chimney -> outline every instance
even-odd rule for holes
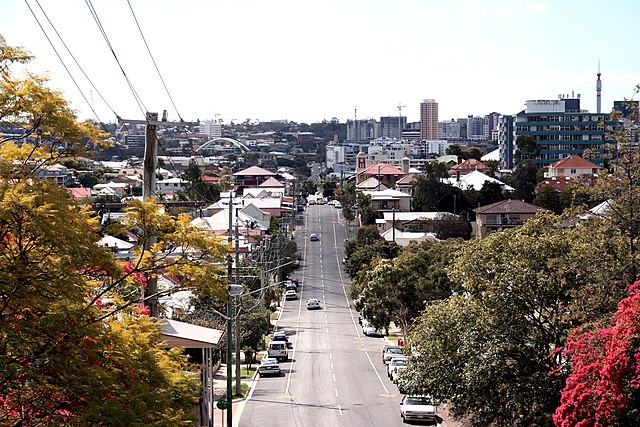
[[[457,158],[457,164],[461,164],[462,162],[462,157],[458,155]]]

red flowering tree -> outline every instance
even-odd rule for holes
[[[593,330],[578,329],[568,338],[565,354],[570,362],[570,372],[561,396],[561,403],[554,415],[554,421],[557,427],[583,427],[628,426],[640,425],[640,280],[630,287],[628,297],[619,302],[617,311],[609,326],[596,325]]]

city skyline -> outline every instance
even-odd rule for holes
[[[82,118],[96,118],[51,48],[27,6],[32,8],[101,121],[113,122],[116,114],[124,118],[141,118],[143,109],[160,112],[168,110],[169,120],[188,120],[221,118],[225,122],[285,120],[310,123],[337,118],[341,121],[360,119],[400,115],[399,104],[408,122],[419,122],[422,99],[435,99],[439,106],[439,121],[492,113],[515,114],[524,109],[525,101],[535,99],[557,99],[558,95],[580,94],[582,108],[596,112],[596,72],[602,71],[602,112],[610,112],[614,101],[632,97],[635,85],[640,82],[640,59],[628,53],[631,45],[623,41],[638,39],[640,31],[632,21],[640,9],[632,0],[620,0],[612,7],[599,1],[475,0],[444,2],[409,0],[398,2],[371,1],[279,2],[275,4],[249,0],[220,4],[187,0],[182,2],[130,0],[137,24],[126,1],[93,0],[92,4],[122,66],[143,103],[138,105],[84,1],[72,0],[39,3],[97,89],[92,89],[67,53],[35,1],[6,0],[0,18],[0,32],[11,46],[23,46],[37,57],[26,69],[36,73],[49,72],[50,86],[60,89]],[[136,26],[140,27],[176,108],[172,105]]]

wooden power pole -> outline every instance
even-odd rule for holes
[[[145,150],[143,166],[143,202],[148,201],[156,192],[157,147],[158,143],[157,132],[157,126],[161,125],[170,126],[184,126],[185,122],[168,122],[166,119],[166,109],[163,114],[163,120],[158,122],[158,113],[152,112],[146,112],[146,120],[136,120],[122,119],[118,117],[118,124],[145,124]],[[147,275],[147,286],[144,293],[144,301],[149,310],[149,315],[153,317],[158,317],[157,273],[153,272]],[[153,228],[145,242],[145,250],[149,251],[158,238]]]

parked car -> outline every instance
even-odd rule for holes
[[[376,337],[384,337],[385,334],[382,330],[378,329],[372,325],[368,324],[365,325],[367,326],[363,326],[363,334],[367,336]]]
[[[403,351],[402,347],[393,345],[386,345],[383,351],[382,356],[382,360],[384,364],[387,364],[391,358],[403,355]]]
[[[315,298],[312,298],[307,301],[307,308],[308,310],[319,309],[321,308],[319,300]]]
[[[264,375],[272,375],[281,376],[281,370],[278,359],[270,357],[265,357],[261,362],[258,368],[258,373],[261,378]]]
[[[279,361],[284,360],[288,360],[288,352],[289,348],[287,342],[281,341],[271,341],[267,348],[267,357],[271,358],[275,358]]]
[[[434,421],[438,422],[441,418],[436,415],[438,404],[430,396],[404,395],[400,404],[400,412],[403,422],[418,421]]]
[[[310,236],[310,241],[318,241],[319,239],[318,235],[314,233],[313,232]]]
[[[285,299],[288,300],[296,300],[297,298],[297,293],[295,290],[291,289],[292,290],[287,290],[285,293]]]
[[[338,209],[342,208],[342,206],[340,202],[336,200],[334,203],[334,207]]]
[[[402,356],[398,357],[395,357],[390,360],[387,365],[387,376],[391,379],[394,371],[396,367],[400,366],[404,366],[405,368],[408,364],[408,361],[406,356]]]
[[[399,384],[400,376],[401,373],[407,369],[407,365],[398,365],[400,366],[395,366],[393,372],[392,370],[391,379],[394,384]]]
[[[285,332],[281,331],[277,331],[279,332],[274,332],[272,335],[271,341],[277,341],[284,342],[288,345],[286,346],[290,349],[293,348],[291,343],[289,341],[288,337]]]
[[[289,281],[285,282],[285,289],[288,290],[297,290],[298,286],[293,282],[292,281]]]

